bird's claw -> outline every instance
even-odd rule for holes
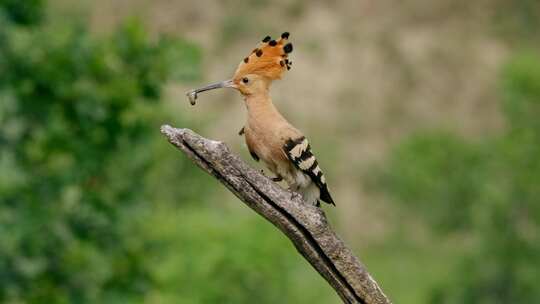
[[[300,194],[293,190],[289,190],[291,191],[291,199],[300,199],[303,197]]]
[[[284,179],[280,176],[275,176],[277,177],[267,177],[269,178],[274,182],[279,182],[283,180]],[[261,174],[266,176],[264,170],[261,169],[260,172]]]

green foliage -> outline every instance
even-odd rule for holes
[[[390,194],[410,206],[409,210],[422,213],[429,222],[438,230],[443,232],[456,229],[467,229],[471,224],[470,211],[478,196],[477,190],[482,181],[480,168],[482,165],[479,161],[481,155],[473,145],[454,135],[442,132],[438,132],[417,134],[413,136],[393,151],[391,164],[383,176],[383,181]],[[456,214],[449,218],[449,213]]]
[[[201,55],[199,48],[181,39],[166,38],[152,39],[137,22],[129,22],[108,37],[97,37],[90,34],[83,25],[69,26],[34,22],[41,11],[30,11],[30,1],[3,1],[0,8],[10,13],[0,17],[0,245],[0,303],[252,303],[254,298],[261,303],[291,302],[296,303],[326,303],[336,295],[274,228],[252,214],[224,210],[222,198],[211,200],[218,185],[170,147],[158,133],[159,125],[166,121],[181,125],[188,123],[188,118],[180,112],[169,114],[172,106],[161,102],[163,87],[168,80],[189,81],[199,78]]]
[[[262,219],[249,214],[197,207],[180,209],[175,212],[164,210],[154,213],[155,218],[160,220],[161,226],[151,224],[144,230],[154,238],[158,236],[164,240],[156,247],[160,253],[154,257],[161,261],[156,276],[160,286],[159,290],[148,295],[149,303],[252,303],[255,298],[258,303],[326,303],[333,298],[332,292],[321,277],[316,275],[309,265],[296,253],[291,243],[272,226]],[[156,223],[151,220],[147,223]]]
[[[471,143],[454,135],[439,133],[417,135],[406,141],[395,150],[382,178],[383,184],[396,200],[412,209],[437,228],[444,227],[441,232],[462,232],[473,241],[473,249],[469,255],[464,257],[452,280],[441,286],[433,294],[432,303],[535,303],[540,301],[540,293],[537,288],[540,275],[540,175],[540,57],[532,54],[522,54],[511,60],[503,71],[502,81],[503,109],[508,121],[507,130],[498,137],[478,143]]]
[[[0,0],[0,14],[6,14],[10,20],[18,24],[25,25],[37,24],[42,20],[43,16],[44,0]]]
[[[128,236],[136,222],[131,219],[144,215],[143,200],[145,175],[156,160],[151,140],[157,133],[159,117],[165,118],[163,109],[157,107],[163,84],[171,76],[172,68],[184,70],[180,75],[182,79],[194,78],[198,69],[199,53],[195,47],[182,41],[164,40],[152,42],[141,27],[134,23],[127,24],[111,38],[96,39],[81,26],[56,28],[52,26],[26,28],[2,19],[0,53],[0,241],[0,301],[6,303],[101,303],[124,302],[141,298],[153,285],[151,269],[145,259],[150,240]],[[17,1],[6,5],[16,17],[31,2]],[[25,3],[20,9],[15,3]],[[180,171],[177,182],[182,180]],[[33,12],[27,18],[33,18]]]
[[[504,97],[503,109],[510,124],[511,132],[526,133],[540,135],[540,120],[538,120],[540,113],[540,62],[538,59],[538,55],[532,52],[527,52],[512,59],[509,64],[505,67],[503,75],[503,84],[504,88],[503,93]]]

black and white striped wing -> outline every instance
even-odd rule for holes
[[[328,190],[324,174],[320,168],[316,159],[311,150],[308,140],[303,136],[296,139],[288,139],[283,148],[290,161],[300,170],[310,177],[320,190],[320,199],[327,203],[335,205],[335,204]]]

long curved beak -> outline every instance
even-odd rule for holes
[[[200,88],[191,90],[186,93],[190,101],[191,105],[195,105],[197,97],[197,94],[206,91],[222,88],[236,88],[236,86],[233,81],[232,79],[228,80],[227,80],[211,84],[208,85]]]

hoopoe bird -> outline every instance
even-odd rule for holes
[[[285,32],[277,42],[267,35],[258,46],[246,57],[242,60],[231,79],[205,86],[187,93],[192,105],[194,105],[198,93],[219,88],[233,88],[237,90],[243,95],[247,111],[247,120],[239,134],[244,136],[250,154],[257,161],[261,160],[272,173],[277,176],[271,179],[276,182],[285,180],[291,190],[301,194],[305,201],[320,207],[320,200],[333,205],[335,204],[329,192],[325,177],[312,151],[309,143],[305,136],[282,116],[273,103],[269,93],[270,86],[274,80],[280,79],[285,71],[290,70],[292,62],[287,58],[293,49],[293,45],[288,41],[289,33]]]

